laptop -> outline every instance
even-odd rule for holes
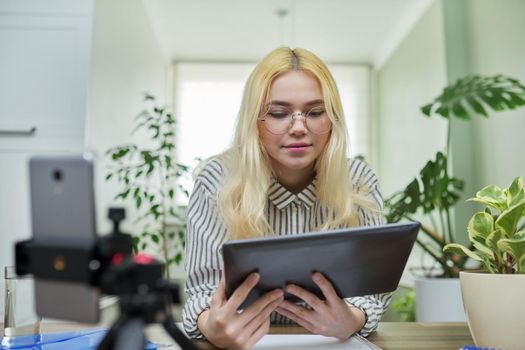
[[[227,296],[229,297],[251,272],[260,273],[260,280],[247,297],[239,309],[244,309],[267,292],[277,288],[284,289],[287,284],[292,283],[300,286],[325,300],[321,291],[311,278],[313,272],[321,272],[333,285],[339,297],[343,298],[389,292],[396,290],[421,225],[416,222],[342,229],[313,233],[308,233],[286,236],[230,241],[223,244],[222,249],[226,282]],[[295,302],[300,301],[294,296],[285,292],[285,299]]]

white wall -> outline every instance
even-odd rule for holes
[[[113,200],[118,188],[114,182],[104,182],[107,159],[105,153],[108,148],[133,141],[130,135],[133,128],[134,118],[143,108],[143,93],[148,92],[158,97],[160,101],[165,102],[167,97],[168,64],[158,45],[142,0],[97,0],[95,4],[94,27],[92,50],[92,72],[88,105],[88,116],[86,122],[86,148],[98,155],[96,175],[97,213],[99,232],[104,233],[111,229],[105,214],[110,203],[122,204]],[[123,225],[126,230],[133,231],[130,219]],[[129,211],[127,217],[132,217]]]
[[[380,148],[377,169],[385,197],[403,188],[416,176],[427,160],[432,159],[437,151],[444,149],[446,141],[446,123],[435,117],[429,119],[420,112],[420,107],[431,100],[440,93],[446,82],[443,25],[441,4],[438,0],[427,11],[382,67],[377,72],[377,115],[374,126],[375,139],[379,141],[372,146]]]
[[[398,46],[391,56],[379,70],[375,72],[375,106],[377,111],[373,124],[373,139],[377,140],[374,145],[377,156],[377,171],[385,198],[402,189],[418,174],[428,160],[433,159],[437,151],[443,151],[446,143],[446,122],[438,117],[427,118],[420,111],[420,107],[438,95],[446,84],[446,69],[442,5],[440,1],[435,1]],[[428,267],[431,260],[416,246],[408,263],[408,268],[420,267],[423,259],[424,265]],[[402,284],[409,285],[413,284],[413,275],[407,269],[402,278]]]
[[[495,75],[501,73],[516,78],[525,83],[525,14],[525,1],[518,0],[493,1],[489,0],[467,0],[467,29],[469,44],[469,58],[471,73]],[[525,176],[525,163],[523,153],[525,146],[525,106],[516,111],[499,113],[493,113],[489,119],[477,118],[473,126],[475,158],[476,188],[479,189],[489,184],[495,184],[506,188],[516,176]]]

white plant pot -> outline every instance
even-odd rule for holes
[[[415,280],[416,308],[416,321],[421,322],[465,322],[466,320],[462,300],[460,284],[458,278],[420,278]]]
[[[482,347],[492,347],[505,350],[524,349],[525,345],[525,274],[519,274],[510,275],[467,272],[460,272],[461,289],[470,331],[476,345]]]

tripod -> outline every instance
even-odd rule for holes
[[[107,350],[111,349],[120,350],[135,350],[144,349],[146,340],[143,331],[143,325],[154,323],[161,323],[167,332],[183,350],[192,350],[197,348],[177,327],[169,309],[171,302],[179,303],[178,285],[168,283],[162,279],[162,264],[153,260],[145,262],[127,261],[108,270],[101,280],[101,287],[103,292],[118,295],[120,299],[120,308],[121,316],[112,326],[100,344],[97,350]]]
[[[99,350],[113,349],[118,350],[144,350],[146,340],[142,329],[145,324],[161,323],[170,336],[185,350],[197,350],[196,346],[176,327],[170,308],[171,303],[180,303],[177,285],[165,281],[162,276],[163,264],[146,255],[132,256],[132,239],[130,235],[122,233],[119,228],[120,221],[126,217],[124,209],[112,208],[107,215],[113,223],[113,233],[99,238],[94,245],[81,242],[75,245],[68,245],[61,242],[44,242],[32,240],[20,241],[15,245],[16,270],[18,275],[32,274],[39,279],[77,283],[100,288],[102,293],[118,296],[121,316],[112,326],[98,347]],[[60,261],[64,264],[57,268],[56,261]]]
[[[119,296],[120,315],[99,345],[97,350],[139,350],[144,349],[146,342],[143,327],[148,324],[161,323],[166,331],[183,350],[197,350],[197,348],[177,327],[171,313],[170,307],[172,303],[180,304],[178,285],[165,281],[162,276],[163,264],[146,255],[138,255],[132,258],[128,253],[130,246],[129,236],[120,232],[120,221],[125,218],[125,210],[113,208],[109,210],[108,217],[113,223],[113,232],[109,239],[101,242],[99,253],[101,260],[105,260],[107,268],[99,277],[99,283],[102,293]],[[111,262],[107,259],[111,255]]]

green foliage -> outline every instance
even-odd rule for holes
[[[469,238],[474,248],[469,248],[456,243],[447,244],[444,248],[444,252],[451,252],[467,256],[480,262],[487,272],[504,274],[519,273],[525,273],[525,233],[523,223],[525,215],[525,202],[522,178],[518,176],[506,190],[493,185],[488,186],[481,190],[470,200],[485,204],[486,210],[473,215],[468,225]]]
[[[441,95],[432,102],[420,108],[425,115],[430,116],[435,113],[447,118],[455,117],[467,120],[471,119],[471,115],[477,114],[488,118],[487,107],[495,111],[500,111],[512,109],[525,105],[525,86],[521,84],[518,80],[500,75],[489,77],[474,75],[470,75],[459,80],[454,84],[446,87]]]
[[[457,277],[470,257],[482,263],[481,256],[473,256],[468,253],[474,246],[442,250],[446,245],[458,241],[451,222],[453,208],[463,195],[464,181],[450,176],[449,166],[450,132],[452,118],[471,120],[474,115],[489,117],[488,110],[496,112],[515,109],[525,105],[525,86],[515,79],[499,75],[489,77],[474,75],[465,77],[446,87],[434,101],[420,108],[425,116],[439,115],[447,119],[446,152],[437,152],[434,160],[428,161],[418,175],[402,190],[395,193],[385,201],[387,221],[391,223],[398,222],[404,219],[415,220],[418,213],[427,216],[432,225],[421,225],[421,234],[416,243],[442,267],[442,277]],[[493,185],[483,190],[478,200],[483,200],[496,210],[506,207],[507,197]],[[498,226],[512,227],[517,214],[506,217]],[[517,194],[512,198],[514,204],[519,202],[519,192],[515,187],[509,190]],[[494,243],[498,237],[498,233],[491,234],[490,242]]]
[[[400,314],[400,320],[403,322],[415,322],[415,316],[416,312],[415,299],[416,298],[414,290],[410,290],[405,296],[401,297],[394,301],[393,300],[392,306],[395,311]]]
[[[142,130],[149,135],[149,144],[147,148],[136,144],[120,145],[109,149],[106,153],[112,160],[105,180],[116,179],[121,187],[115,199],[132,202],[139,214],[134,223],[141,224],[141,233],[133,238],[133,242],[135,251],[153,249],[160,252],[166,264],[166,277],[169,278],[169,267],[173,264],[180,265],[182,258],[182,253],[184,246],[185,215],[182,209],[177,207],[174,200],[177,190],[188,197],[188,192],[176,180],[189,172],[188,166],[175,162],[174,153],[176,141],[175,134],[175,118],[168,109],[157,105],[154,97],[146,94],[144,99],[148,107],[136,116],[136,125],[132,134]]]

